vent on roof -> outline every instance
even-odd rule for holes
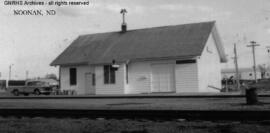
[[[127,10],[125,9],[121,9],[120,13],[122,14],[123,18],[123,22],[121,26],[121,30],[122,32],[126,32],[127,30],[127,25],[125,21],[125,15],[127,12]]]
[[[126,24],[122,24],[121,29],[122,32],[126,32],[127,30],[127,25]]]

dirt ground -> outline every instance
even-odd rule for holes
[[[253,133],[257,132],[262,133],[268,133],[270,130],[270,121],[243,122],[235,121],[188,121],[182,120],[166,121],[162,121],[136,120],[123,119],[121,120],[112,119],[108,120],[102,118],[94,119],[89,119],[85,118],[79,119],[71,119],[67,118],[65,119],[45,118],[0,118],[0,132],[3,133],[67,133]]]
[[[249,106],[245,104],[246,102],[244,97],[240,98],[134,98],[128,99],[130,98],[106,99],[97,99],[99,98],[92,99],[0,99],[0,109],[6,108],[9,109],[13,108],[30,109],[90,109],[104,109],[108,110],[113,109],[119,109],[152,110],[239,110],[256,110],[254,111],[263,110],[270,110],[270,97],[259,97],[259,101],[263,104]]]
[[[123,119],[119,120],[115,119],[109,119],[99,118],[95,119],[83,118],[78,119],[70,118],[43,118],[39,117],[31,118],[26,117],[20,118],[10,117],[6,118],[0,117],[0,133],[58,133],[253,133],[257,132],[262,133],[268,133],[270,130],[270,120],[266,121],[197,121],[189,121],[182,119],[167,121],[152,121],[144,119],[131,120],[129,119]],[[120,99],[44,99],[0,99],[0,108],[18,108],[27,109],[31,108],[40,109],[106,109],[135,109],[150,110],[154,109],[161,110],[165,109],[176,110],[256,110],[270,110],[270,97],[259,97],[259,100],[264,104],[249,106],[245,104],[245,98],[150,98],[136,98],[128,99],[124,98]]]

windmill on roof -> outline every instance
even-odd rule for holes
[[[121,28],[122,32],[126,32],[127,29],[127,25],[125,21],[125,15],[127,12],[127,10],[125,9],[121,9],[120,13],[122,14],[123,20]]]

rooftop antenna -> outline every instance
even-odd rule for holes
[[[125,9],[121,9],[120,13],[121,13],[123,18],[122,27],[121,25],[122,32],[126,32],[127,28],[127,25],[125,21],[125,15],[127,12],[127,10]]]

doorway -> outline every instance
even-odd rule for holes
[[[151,65],[152,71],[152,87],[151,91],[154,92],[173,92],[175,87],[174,82],[174,65],[172,64],[153,64]]]
[[[85,84],[86,94],[95,94],[95,74],[93,73],[85,73]]]

